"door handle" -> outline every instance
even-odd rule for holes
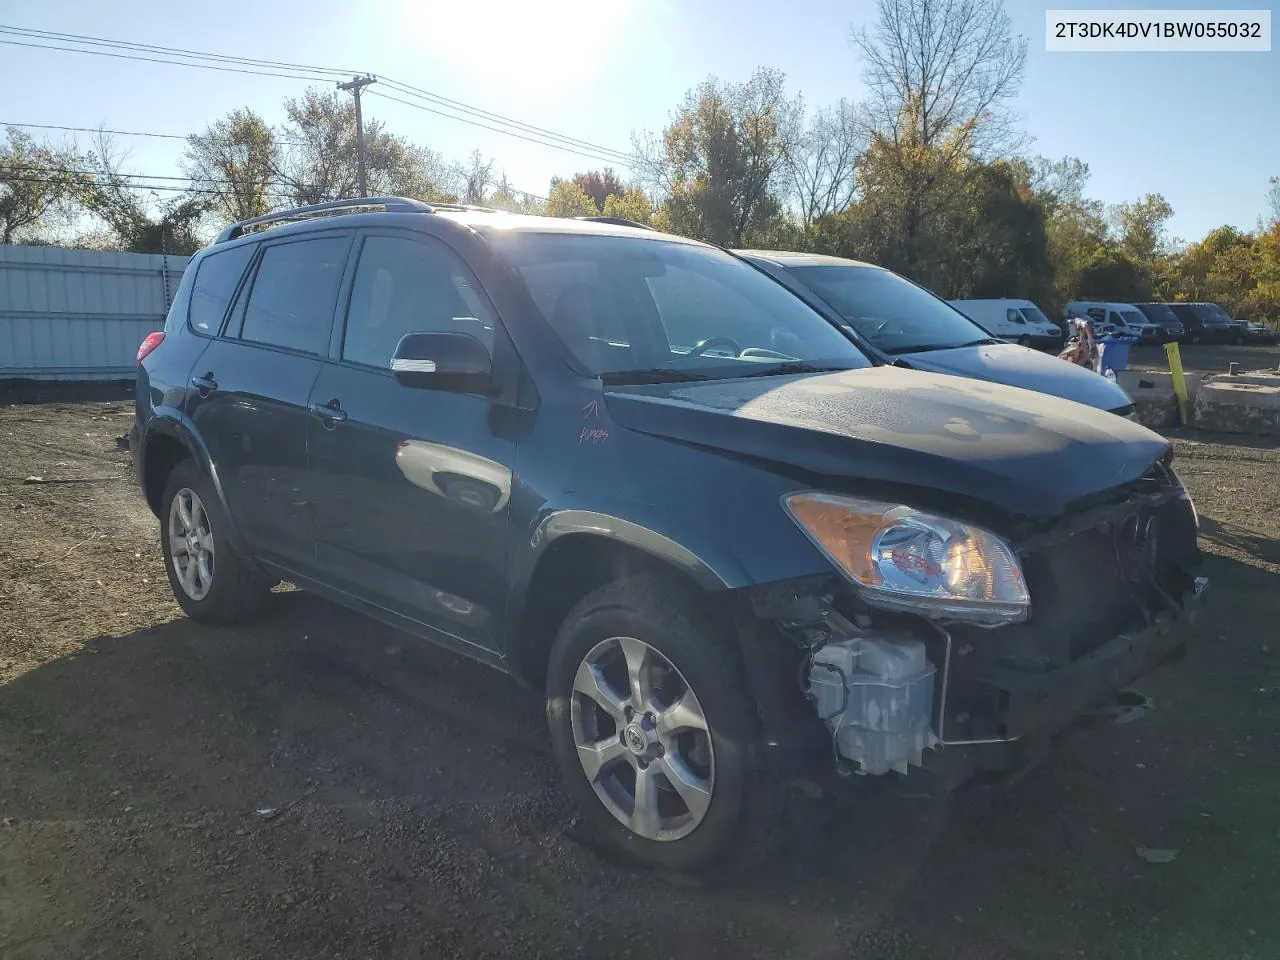
[[[216,382],[211,371],[202,376],[195,376],[191,377],[191,383],[198,391],[201,397],[206,397],[218,388],[217,380]]]
[[[339,401],[335,398],[326,404],[312,403],[308,405],[309,412],[320,419],[326,427],[331,428],[346,420],[348,415],[341,407]]]

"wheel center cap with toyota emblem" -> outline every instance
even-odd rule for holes
[[[632,722],[623,729],[623,742],[630,752],[637,756],[644,756],[648,751],[652,742],[648,732],[639,722]]]

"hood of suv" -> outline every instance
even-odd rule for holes
[[[898,359],[912,369],[949,374],[1034,390],[1105,410],[1126,410],[1133,404],[1127,394],[1112,381],[1085,368],[1032,349],[1012,344],[988,344],[903,355]]]
[[[1003,385],[887,367],[824,374],[607,388],[605,396],[610,416],[626,428],[783,464],[825,476],[910,485],[980,500],[1016,514],[1050,516],[1062,513],[1074,501],[1137,479],[1169,449],[1163,438],[1137,424],[1087,406]]]

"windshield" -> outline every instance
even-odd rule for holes
[[[1116,312],[1126,325],[1145,325],[1149,322],[1144,314],[1140,311],[1136,309],[1127,309]]]
[[[1027,322],[1038,324],[1051,324],[1052,322],[1038,307],[1031,305],[1019,308],[1021,313]]]
[[[889,355],[968,345],[989,340],[987,332],[949,305],[922,288],[887,270],[871,266],[842,265],[797,267],[789,270],[790,274],[809,288],[826,302],[860,334]]]
[[[802,372],[811,369],[848,369],[870,366],[870,361],[838,329],[767,275],[720,250],[684,243],[638,238],[591,235],[511,232],[490,234],[493,244],[522,277],[537,308],[573,355],[593,374],[625,383],[621,374],[638,374],[631,379],[714,379]]]
[[[1219,305],[1215,303],[1205,303],[1196,305],[1198,310],[1209,318],[1220,323],[1234,323],[1233,318]]]
[[[1159,324],[1177,323],[1177,317],[1167,304],[1157,303],[1138,304],[1138,309],[1152,322]]]

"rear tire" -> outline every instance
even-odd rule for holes
[[[167,576],[176,601],[190,619],[212,624],[225,625],[246,621],[259,613],[268,601],[273,583],[232,546],[226,535],[229,523],[211,483],[191,460],[184,460],[175,467],[167,481],[161,503],[161,542]]]
[[[782,789],[762,773],[762,736],[737,645],[693,590],[670,575],[644,574],[617,580],[589,594],[565,618],[551,649],[547,679],[547,714],[554,756],[567,788],[580,808],[589,837],[606,851],[653,868],[680,873],[699,873],[749,862],[769,846],[781,818]],[[652,817],[637,802],[641,794],[655,797]],[[690,721],[675,725],[669,718],[676,709]],[[635,710],[641,704],[655,703],[654,711]],[[633,669],[642,656],[650,669]],[[672,728],[685,731],[664,737]]]

